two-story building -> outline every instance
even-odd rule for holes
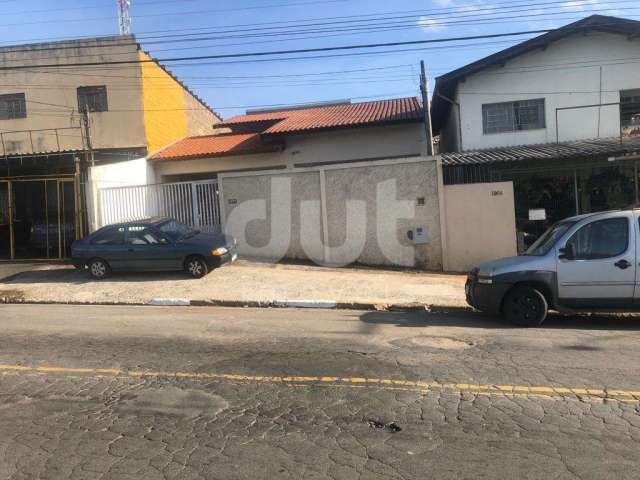
[[[445,184],[512,181],[514,186],[516,222],[522,244],[529,242],[553,221],[572,215],[623,207],[639,201],[638,161],[640,156],[640,22],[619,18],[594,15],[521,43],[460,68],[437,78],[431,110],[434,134],[439,134]]]
[[[130,168],[137,168],[136,177],[154,175],[146,165],[145,157],[186,136],[207,134],[213,131],[213,125],[221,120],[217,114],[165,68],[147,55],[132,35],[24,45],[0,48],[0,258],[63,258],[72,240],[92,228],[92,219],[87,213],[93,196],[88,186],[90,166],[141,158],[139,163],[127,162],[114,182],[126,183]]]

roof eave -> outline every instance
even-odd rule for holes
[[[380,122],[359,123],[322,127],[314,127],[271,132],[267,131],[263,132],[262,135],[271,137],[281,135],[289,135],[306,134],[328,132],[332,131],[349,130],[369,128],[386,126],[399,125],[414,123],[419,123],[423,121],[423,117],[421,113],[420,117],[405,119],[378,121]]]

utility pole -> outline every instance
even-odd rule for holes
[[[82,120],[84,133],[85,143],[85,157],[87,161],[87,164],[91,164],[91,166],[95,166],[94,154],[92,146],[91,136],[90,129],[89,106],[88,102],[84,105],[84,110],[82,113]]]
[[[434,155],[434,150],[432,128],[430,112],[430,105],[427,78],[424,61],[421,61],[420,87],[424,112],[424,119],[427,141],[427,153],[430,157]]]
[[[86,101],[82,115],[82,119],[85,144],[85,149],[84,162],[80,161],[76,162],[76,179],[77,177],[76,192],[77,204],[80,215],[78,219],[79,230],[81,234],[85,232],[83,226],[85,223],[89,226],[88,210],[87,207],[88,196],[87,188],[89,185],[89,173],[88,175],[89,165],[94,168],[95,164],[94,152],[92,145],[90,125],[89,108],[89,103]],[[94,212],[96,209],[96,200],[92,191],[92,201],[94,208]],[[83,196],[83,185],[85,190]],[[92,223],[95,223],[95,218]]]

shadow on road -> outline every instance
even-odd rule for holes
[[[75,268],[68,268],[64,269],[42,270],[36,270],[18,273],[5,278],[0,281],[0,284],[26,284],[49,283],[57,283],[82,284],[98,282],[90,277],[88,273],[76,270]],[[160,281],[193,280],[181,272],[119,272],[111,275],[105,282],[145,282]]]
[[[366,312],[359,317],[363,324],[360,333],[374,333],[376,325],[394,325],[398,327],[456,327],[490,329],[514,329],[519,327],[514,326],[498,317],[475,312],[450,314],[417,312],[413,313],[389,312]],[[563,315],[551,312],[544,324],[538,329],[565,329],[588,330],[619,330],[640,331],[640,314],[605,314]]]

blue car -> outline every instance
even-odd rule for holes
[[[87,270],[94,279],[104,279],[113,271],[184,271],[193,278],[201,278],[213,269],[227,263],[235,261],[237,257],[237,243],[234,238],[220,233],[211,234],[199,232],[171,218],[151,218],[146,220],[134,221],[106,226],[72,244],[72,262],[77,269]]]

